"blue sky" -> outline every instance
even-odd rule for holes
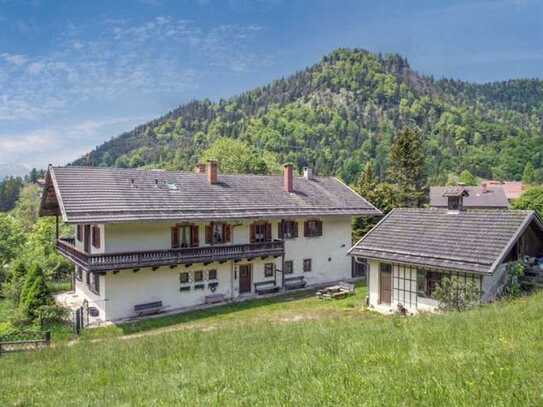
[[[332,0],[149,0],[122,1],[0,0],[0,175],[9,167],[11,172],[34,166],[43,167],[48,163],[65,164],[110,138],[158,116],[191,99],[228,97],[316,63],[325,54],[338,47],[357,47],[379,52],[397,52],[408,58],[412,67],[422,73],[481,82],[523,77],[543,77],[543,0],[396,1]]]

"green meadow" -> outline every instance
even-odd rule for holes
[[[294,296],[287,299],[263,299],[175,316],[155,318],[137,323],[88,330],[76,341],[59,340],[53,348],[37,352],[3,355],[0,361],[0,405],[5,406],[88,406],[215,405],[219,406],[416,405],[482,405],[483,406],[543,405],[543,294],[485,306],[467,312],[409,317],[383,316],[368,311],[363,304],[365,290],[360,286],[355,297],[334,301],[322,301],[310,296]]]

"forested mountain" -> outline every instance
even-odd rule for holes
[[[436,80],[413,71],[406,60],[398,55],[376,55],[363,50],[338,49],[322,59],[319,63],[289,77],[229,99],[215,103],[208,100],[190,102],[159,118],[107,142],[74,163],[80,165],[135,167],[143,166],[172,169],[191,169],[205,149],[221,137],[235,138],[251,147],[254,153],[264,152],[275,155],[277,162],[293,162],[299,167],[310,165],[320,174],[337,174],[350,183],[357,177],[364,163],[371,160],[378,176],[383,180],[387,173],[389,150],[392,138],[404,127],[417,127],[424,136],[427,173],[432,183],[444,182],[448,174],[467,170],[476,176],[506,179],[520,179],[527,164],[538,169],[543,167],[542,115],[543,111],[543,82],[538,80],[517,80],[481,85],[449,80]],[[539,180],[543,179],[542,169],[538,174]]]

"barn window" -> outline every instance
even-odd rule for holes
[[[266,263],[264,266],[264,277],[272,277],[274,276],[275,264],[273,263]]]
[[[99,249],[101,247],[100,228],[97,226],[92,226],[92,244],[95,248]]]
[[[197,282],[203,281],[203,271],[195,271],[194,274],[194,281]]]
[[[279,231],[278,235],[280,239],[290,239],[298,237],[298,223],[294,221],[284,220],[278,224],[278,231]]]
[[[217,270],[213,269],[208,271],[208,280],[216,280],[217,278]]]
[[[312,260],[310,259],[304,259],[303,262],[303,271],[306,272],[311,272],[312,270]]]
[[[292,260],[289,260],[284,262],[284,273],[287,274],[293,274],[294,271],[293,262]]]

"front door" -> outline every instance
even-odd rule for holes
[[[91,230],[91,226],[89,225],[85,225],[84,228],[84,250],[86,253],[90,253],[90,248]]]
[[[386,304],[391,304],[391,293],[392,289],[391,285],[392,281],[392,275],[390,267],[382,267],[385,266],[390,266],[388,265],[381,265],[379,280],[380,293],[379,298],[379,303]]]
[[[251,263],[246,265],[240,265],[239,268],[239,293],[241,294],[246,293],[250,293],[251,291],[252,269]]]

